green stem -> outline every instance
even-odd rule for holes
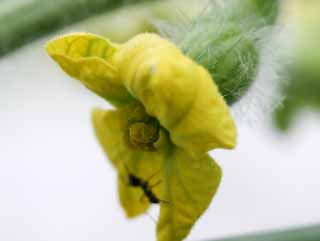
[[[125,3],[134,3],[148,0],[57,0],[53,1],[47,0],[34,0],[27,3],[18,5],[13,11],[3,13],[0,17],[0,57],[21,46],[24,44],[51,32],[59,28],[107,10],[111,10]]]
[[[257,234],[245,235],[236,237],[220,239],[210,240],[213,241],[319,241],[320,239],[320,225],[313,225],[315,226],[310,226],[301,228],[291,229],[286,230],[269,232]]]

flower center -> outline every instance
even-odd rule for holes
[[[159,136],[159,128],[155,125],[149,124],[142,122],[137,122],[133,124],[132,124],[129,129],[129,135],[130,141],[131,143],[140,147],[151,145],[158,140]]]
[[[154,143],[159,139],[160,125],[157,119],[148,115],[143,107],[139,105],[133,108],[128,111],[128,117],[127,136],[129,140],[130,146],[143,150],[151,151],[155,150]]]

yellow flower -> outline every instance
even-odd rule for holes
[[[92,112],[92,120],[97,137],[106,154],[118,172],[120,202],[129,218],[145,213],[151,202],[160,201],[160,214],[157,226],[157,241],[179,241],[185,238],[196,221],[207,208],[218,187],[221,177],[221,169],[206,152],[215,148],[234,148],[236,141],[236,130],[227,106],[216,85],[207,71],[187,57],[173,44],[155,34],[140,34],[122,45],[114,44],[104,38],[89,34],[73,34],[59,37],[48,44],[47,51],[66,73],[79,80],[87,87],[114,105],[117,109],[108,111],[97,109]],[[139,185],[134,185],[132,177],[140,179]]]

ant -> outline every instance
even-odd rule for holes
[[[160,202],[164,203],[168,203],[168,201],[164,201],[159,199],[152,191],[152,188],[160,184],[162,181],[160,180],[156,183],[151,186],[150,187],[149,182],[158,172],[155,173],[146,180],[142,180],[142,179],[130,173],[128,168],[125,164],[125,167],[128,173],[128,184],[133,187],[140,187],[143,191],[145,195],[148,199],[150,203],[157,204],[161,203]]]

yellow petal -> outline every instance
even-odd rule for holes
[[[172,154],[165,162],[165,174],[164,179],[163,198],[169,203],[161,203],[160,215],[157,227],[157,241],[181,241],[187,236],[194,224],[207,208],[216,192],[220,182],[221,176],[221,169],[208,154],[197,160],[192,159],[187,153],[180,149],[175,149]]]
[[[124,130],[126,119],[126,114],[123,110],[107,111],[96,109],[92,113],[92,121],[96,135],[104,151],[118,172],[119,178],[118,186],[120,202],[128,217],[134,217],[145,212],[149,206],[150,203],[140,187],[133,187],[128,184],[128,175],[133,174],[141,179],[150,181],[150,185],[163,180],[163,153],[155,151],[149,152],[130,148],[125,141],[125,134]],[[163,184],[162,185],[158,185],[152,190],[156,195],[160,195]],[[153,180],[148,180],[151,176]]]
[[[88,88],[115,105],[120,106],[132,100],[132,98],[119,79],[118,69],[114,65],[112,62],[112,57],[119,47],[118,45],[113,44],[109,41],[103,38],[90,34],[83,34],[72,34],[63,36],[48,43],[47,47],[47,51],[52,58],[57,62],[64,71],[72,77],[79,80]]]
[[[144,194],[141,188],[137,187],[134,188],[129,186],[128,183],[123,182],[125,181],[123,177],[119,174],[118,183],[119,200],[122,207],[125,211],[126,214],[128,218],[132,218],[142,214],[146,212],[149,208],[150,204],[147,199],[141,198]]]
[[[107,111],[100,109],[94,109],[92,112],[92,121],[94,130],[97,138],[103,150],[116,169],[120,165],[123,160],[123,158],[127,158],[127,149],[124,143],[124,137],[122,129],[122,117],[120,111],[116,111],[112,110]]]
[[[179,49],[169,42],[154,34],[142,34],[125,43],[114,55],[114,63],[118,66],[120,76],[128,90],[133,96],[142,102],[148,114],[157,118],[161,124],[169,131],[171,139],[174,144],[187,150],[195,156],[197,156],[215,148],[234,148],[236,140],[236,129],[232,119],[229,113],[228,107],[211,77],[209,73],[203,68],[182,54]]]

